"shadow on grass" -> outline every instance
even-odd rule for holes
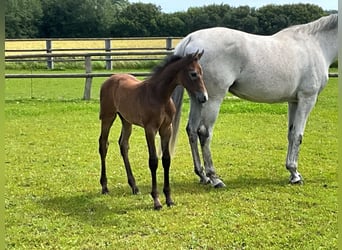
[[[145,184],[139,186],[140,192],[138,195],[133,195],[128,185],[124,185],[119,187],[109,187],[111,192],[107,195],[102,195],[99,189],[92,192],[75,193],[62,195],[40,200],[40,204],[46,208],[62,216],[73,217],[78,220],[85,222],[93,226],[114,225],[123,220],[133,220],[137,214],[142,213],[148,216],[149,213],[154,213],[152,199],[149,192],[152,186]],[[177,182],[171,183],[171,189],[177,205],[177,201],[184,204],[181,199],[186,199],[186,196],[193,195],[197,197],[202,195],[201,199],[206,198],[204,196],[210,193],[210,199],[215,199],[215,193],[221,193],[225,196],[229,197],[236,192],[242,192],[249,191],[263,187],[268,190],[278,190],[288,186],[291,193],[291,186],[286,179],[279,177],[278,179],[258,178],[240,176],[231,180],[225,180],[227,187],[225,188],[216,189],[209,185],[203,185],[196,181],[190,182]],[[160,213],[167,209],[164,196],[162,193],[162,183],[159,183],[160,198],[164,207]],[[311,180],[307,185],[318,185],[325,188],[324,180]]]

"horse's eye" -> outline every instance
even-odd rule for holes
[[[197,72],[193,71],[192,71],[190,72],[189,73],[190,78],[191,80],[195,80],[199,77],[198,76]]]

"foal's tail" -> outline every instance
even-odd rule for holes
[[[182,108],[183,101],[184,89],[182,86],[178,85],[175,89],[171,97],[174,103],[176,108],[176,112],[174,118],[172,122],[172,133],[170,141],[169,148],[172,156],[173,155],[174,155],[175,148],[180,121]]]

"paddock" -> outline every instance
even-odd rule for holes
[[[185,129],[189,106],[188,96],[184,102],[179,135],[175,156],[171,166],[170,182],[173,188],[175,206],[171,209],[165,209],[157,213],[151,208],[150,187],[150,174],[147,165],[147,152],[133,145],[146,144],[142,128],[134,128],[130,152],[141,194],[137,196],[132,195],[126,180],[126,175],[116,142],[120,132],[120,124],[114,125],[110,138],[111,145],[108,160],[109,181],[112,185],[112,192],[107,196],[102,196],[98,183],[99,168],[97,142],[99,130],[98,109],[98,94],[102,78],[94,78],[92,98],[85,102],[80,97],[83,87],[83,79],[51,79],[53,88],[47,89],[47,79],[34,79],[33,98],[21,92],[23,81],[30,92],[30,79],[6,79],[5,121],[5,214],[5,234],[7,249],[39,248],[51,249],[81,248],[85,249],[122,248],[149,249],[152,245],[156,249],[172,248],[177,249],[210,249],[237,248],[264,249],[277,248],[282,249],[337,248],[337,191],[338,141],[337,137],[338,95],[337,78],[332,78],[322,94],[308,121],[306,138],[300,155],[301,171],[307,178],[303,186],[288,186],[284,162],[286,154],[286,129],[283,125],[287,118],[287,104],[261,104],[244,101],[227,95],[223,103],[215,129],[215,139],[211,146],[219,176],[226,181],[227,188],[218,190],[208,186],[199,185],[197,177],[193,173],[192,160]],[[158,179],[162,178],[162,170],[159,166]],[[260,134],[268,134],[266,138]]]

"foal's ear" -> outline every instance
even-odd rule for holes
[[[198,55],[198,59],[200,59],[204,53],[204,49],[202,49],[202,52],[198,53],[197,51]]]

